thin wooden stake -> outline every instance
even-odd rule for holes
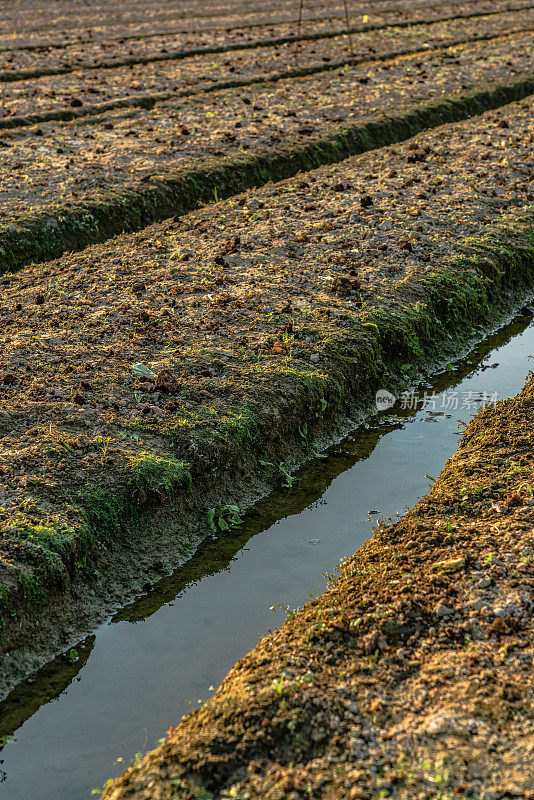
[[[295,63],[299,62],[298,61],[298,56],[300,48],[300,43],[301,27],[303,8],[304,0],[299,0],[299,8],[297,28],[297,40],[295,44]]]
[[[351,65],[353,65],[355,60],[352,39],[350,28],[347,0],[344,0],[345,19],[346,21],[347,34],[349,42],[350,60]]]

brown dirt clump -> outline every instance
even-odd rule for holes
[[[465,431],[457,454],[451,458],[428,495],[398,523],[382,520],[372,539],[341,565],[327,592],[291,615],[291,619],[235,665],[210,702],[184,719],[162,745],[104,790],[104,800],[186,800],[231,797],[240,800],[302,800],[306,798],[369,800],[376,798],[534,798],[534,717],[532,699],[534,568],[534,379],[532,375],[520,395],[479,413]]]

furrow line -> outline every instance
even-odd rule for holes
[[[348,34],[346,28],[338,28],[334,30],[285,36],[269,39],[258,39],[251,42],[239,42],[171,51],[167,53],[112,59],[97,64],[88,62],[62,67],[0,71],[0,83],[10,83],[53,76],[65,75],[84,70],[93,70],[112,69],[134,65],[143,65],[151,63],[182,60],[191,57],[262,48],[274,48],[285,44],[334,38]],[[510,9],[501,9],[494,12],[479,11],[468,14],[452,15],[423,20],[417,19],[406,20],[398,23],[386,23],[379,25],[352,26],[349,30],[351,34],[377,32],[391,28],[405,29],[417,25],[440,23],[510,13]],[[511,10],[514,11],[526,11],[534,8],[534,4],[528,4]],[[288,71],[283,77],[299,76],[298,71]]]
[[[223,81],[200,87],[172,92],[149,93],[129,96],[121,99],[86,105],[81,108],[75,108],[9,117],[0,119],[0,130],[10,130],[48,122],[61,121],[66,122],[81,118],[101,115],[107,112],[124,108],[134,108],[151,109],[158,103],[176,99],[249,86],[272,83],[287,79],[304,77],[336,70],[351,64],[350,57],[315,66],[297,68],[264,76]],[[445,51],[458,45],[501,39],[523,32],[527,33],[534,29],[527,27],[520,27],[504,34],[500,33],[459,38],[442,45],[434,45],[423,49],[417,48],[409,48],[376,55],[372,58],[366,56],[352,62],[352,66],[357,66],[371,62],[386,61],[404,56],[425,55],[434,52]]]
[[[345,127],[336,127],[328,135],[317,137],[309,136],[306,141],[289,141],[276,147],[254,152],[242,157],[224,157],[207,166],[201,164],[182,168],[154,181],[141,183],[135,189],[122,192],[115,191],[94,200],[83,202],[56,215],[45,212],[34,214],[4,228],[0,233],[0,272],[14,271],[33,261],[42,261],[55,257],[68,250],[79,250],[94,242],[103,241],[123,231],[139,230],[154,221],[193,210],[201,203],[212,202],[214,197],[225,198],[244,190],[324,165],[338,162],[350,156],[407,139],[423,129],[461,120],[525,97],[534,91],[534,73],[509,82],[496,83],[459,95],[410,106],[400,113],[385,115],[380,119]]]

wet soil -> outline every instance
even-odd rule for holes
[[[3,390],[0,409],[1,521],[4,529],[1,571],[6,642],[20,640],[19,617],[47,605],[51,596],[63,595],[73,574],[90,575],[93,549],[103,551],[144,529],[137,516],[169,504],[188,509],[206,493],[207,473],[238,482],[256,466],[256,448],[312,451],[315,434],[364,396],[374,370],[388,369],[397,358],[405,369],[470,324],[487,324],[498,305],[505,306],[510,292],[525,291],[529,281],[528,218],[523,211],[530,190],[531,100],[486,114],[476,120],[427,132],[400,146],[385,149],[206,208],[179,221],[162,224],[18,273],[2,280],[2,314],[6,324],[0,369]],[[433,324],[446,331],[434,346]],[[126,537],[121,533],[124,518],[132,521]],[[485,269],[491,270],[492,289],[488,287]],[[450,301],[442,318],[443,295]]]
[[[143,593],[83,641],[71,640],[63,654],[21,683],[0,706],[0,740],[7,742],[1,754],[4,791],[11,800],[51,800],[60,797],[84,797],[111,776],[117,777],[137,753],[149,750],[182,715],[206,700],[238,658],[254,646],[265,631],[281,624],[286,614],[326,589],[325,575],[369,537],[378,516],[398,514],[428,490],[428,474],[437,475],[457,446],[459,421],[468,422],[485,398],[506,398],[522,388],[533,348],[534,330],[529,318],[519,317],[481,342],[464,357],[436,375],[430,375],[387,411],[370,416],[363,425],[291,476],[292,488],[279,486],[286,481],[281,472],[277,488],[248,511],[241,526],[202,545],[182,567],[149,588],[145,578]],[[10,671],[1,663],[0,676]]]
[[[106,800],[125,798],[264,798],[268,800],[345,797],[356,800],[379,797],[418,798],[452,797],[531,798],[534,794],[531,766],[534,743],[532,704],[534,550],[533,449],[534,377],[518,396],[483,411],[467,426],[457,454],[451,458],[429,493],[399,523],[383,518],[370,541],[343,563],[326,593],[293,614],[281,629],[266,638],[233,668],[211,700],[169,732],[162,745],[104,790]]]
[[[464,335],[492,322],[532,285],[532,98],[458,125],[441,127],[406,142],[225,201],[42,265],[34,265],[1,279],[0,444],[0,629],[16,674],[36,641],[43,655],[58,651],[148,575],[161,574],[190,556],[202,536],[218,535],[239,522],[232,500],[259,496],[273,480],[273,458],[302,462],[368,400],[386,374],[394,387],[418,365],[448,356]],[[344,566],[328,591],[236,666],[211,703],[190,718],[152,755],[109,790],[107,796],[285,798],[431,797],[433,792],[533,797],[527,766],[534,729],[527,705],[531,665],[532,382],[521,395],[469,426],[459,453],[424,500],[398,524],[383,519],[372,541]],[[128,2],[118,11],[107,1],[95,5],[49,4],[4,4],[2,14],[14,32],[3,44],[57,37],[44,60],[30,50],[9,53],[5,66],[47,64],[70,73],[5,83],[1,91],[10,119],[36,111],[86,110],[92,98],[119,102],[134,91],[154,101],[173,97],[149,114],[136,108],[69,123],[29,127],[2,135],[8,227],[23,213],[63,209],[107,185],[121,190],[154,180],[161,165],[208,164],[212,158],[319,132],[350,119],[353,107],[368,118],[418,98],[420,85],[435,98],[449,83],[456,93],[480,82],[530,70],[531,10],[513,10],[445,23],[424,21],[443,9],[429,2],[386,6],[399,22],[421,13],[421,24],[353,34],[361,64],[334,70],[345,37],[301,41],[298,59],[318,76],[268,84],[296,61],[292,43],[184,58],[160,51],[188,44],[175,33],[180,13],[232,27],[236,11],[227,5],[149,5],[141,27],[138,7]],[[108,35],[136,30],[137,42],[112,42],[102,59],[87,40],[101,35],[115,13]],[[249,4],[226,43],[259,34],[257,8]],[[211,96],[199,93],[236,77],[251,86]],[[271,8],[278,25],[292,19],[287,4]],[[109,65],[129,48],[126,57],[150,64]],[[323,3],[308,8],[324,21],[330,20]],[[414,59],[393,57],[400,49],[418,51]],[[319,87],[321,117],[317,118],[314,88]],[[57,184],[57,168],[70,175]],[[364,92],[374,105],[359,104]]]

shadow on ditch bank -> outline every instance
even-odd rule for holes
[[[190,561],[122,610],[64,657],[57,658],[12,692],[0,706],[0,736],[4,785],[0,789],[9,800],[51,800],[60,797],[88,799],[91,789],[123,770],[133,756],[154,746],[170,725],[209,696],[234,662],[256,644],[259,637],[283,620],[283,607],[300,605],[325,587],[324,570],[333,570],[341,558],[351,554],[369,537],[378,516],[400,514],[426,492],[431,475],[437,475],[456,448],[458,420],[465,422],[475,413],[483,396],[503,398],[519,392],[531,365],[527,357],[534,352],[534,329],[526,318],[518,318],[479,344],[467,357],[417,387],[417,396],[428,400],[423,407],[413,396],[378,414],[301,470],[291,490],[281,489],[255,505],[237,530],[202,545]]]

